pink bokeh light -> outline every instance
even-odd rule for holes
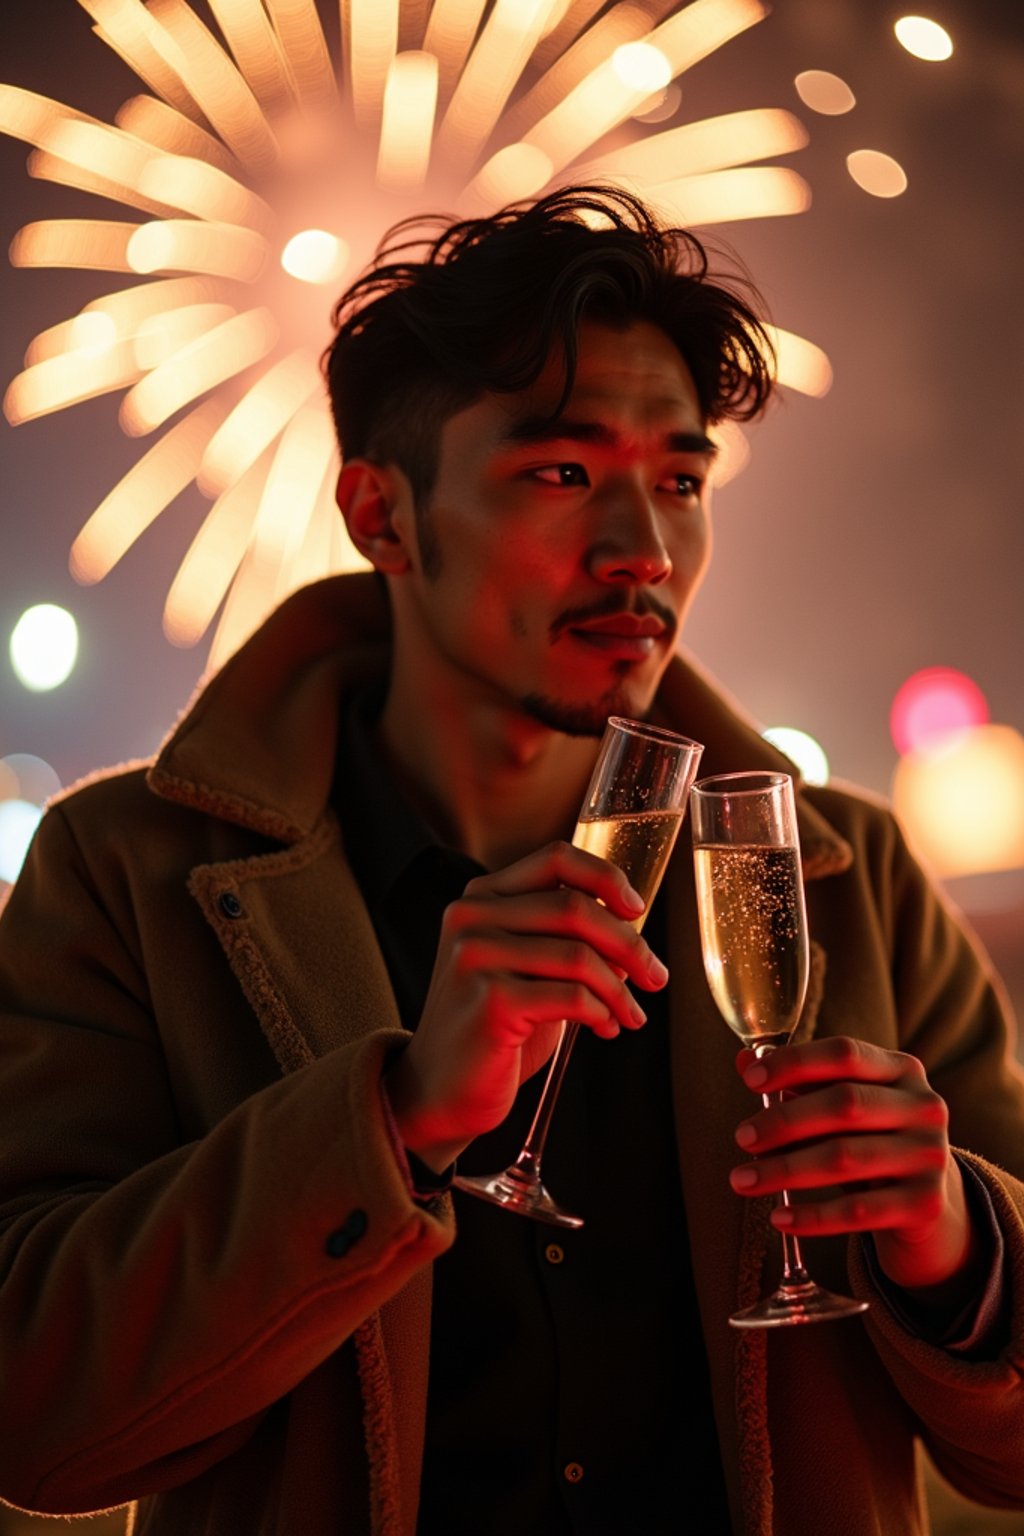
[[[967,675],[955,669],[937,666],[921,670],[911,675],[895,694],[890,713],[890,730],[894,744],[901,755],[913,751],[927,751],[951,736],[987,722],[989,718],[988,704],[979,686]]]

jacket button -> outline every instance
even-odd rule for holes
[[[567,1482],[574,1484],[580,1482],[584,1475],[584,1470],[581,1464],[577,1462],[570,1462],[563,1468],[563,1475]]]
[[[365,1211],[358,1209],[354,1210],[342,1226],[330,1234],[326,1240],[325,1247],[328,1256],[336,1258],[345,1255],[354,1244],[363,1236],[367,1229],[368,1221]]]
[[[565,1257],[564,1251],[559,1244],[551,1243],[546,1246],[544,1251],[546,1260],[553,1265],[557,1265],[562,1263]]]
[[[244,909],[238,897],[232,892],[223,892],[219,898],[219,906],[222,914],[230,919],[236,919],[242,917]]]

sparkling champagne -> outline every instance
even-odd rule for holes
[[[765,845],[713,844],[694,848],[700,928],[707,978],[717,1007],[733,1031],[747,1044],[784,1044],[795,1027],[808,981],[808,944],[799,856],[797,848]]]
[[[639,931],[642,927],[656,893],[683,819],[683,809],[654,811],[578,821],[573,840],[574,845],[605,859],[622,869],[633,887],[648,905],[632,925]]]

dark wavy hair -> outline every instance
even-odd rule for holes
[[[620,328],[647,320],[669,336],[690,368],[706,421],[752,418],[763,410],[773,390],[774,352],[759,312],[765,306],[745,274],[731,275],[728,287],[710,273],[706,248],[691,232],[661,225],[640,199],[616,187],[572,185],[529,203],[512,204],[491,216],[452,223],[445,218],[409,219],[387,233],[370,267],[343,293],[332,314],[337,334],[322,359],[342,453],[398,466],[410,481],[418,512],[424,510],[436,477],[441,429],[448,418],[487,392],[520,392],[535,382],[551,355],[561,355],[565,371],[563,393],[551,416],[558,416],[573,387],[580,323],[585,317]],[[426,227],[440,228],[434,239],[411,231]]]

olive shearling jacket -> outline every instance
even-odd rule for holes
[[[74,1514],[122,1505],[137,1536],[413,1536],[426,1394],[432,1260],[457,1238],[450,1199],[415,1203],[379,1086],[383,1063],[404,1038],[371,924],[344,857],[344,828],[329,808],[340,696],[387,666],[387,608],[371,576],[321,582],[293,596],[200,693],[153,763],[99,776],[65,795],[46,815],[0,925],[0,1498],[29,1511]],[[814,963],[800,1034],[853,1034],[919,1055],[950,1107],[952,1135],[989,1189],[1006,1245],[1007,1322],[986,1359],[962,1359],[906,1332],[873,1287],[857,1240],[819,1239],[812,1247],[815,1278],[872,1298],[868,1319],[752,1336],[728,1328],[728,1312],[757,1296],[778,1256],[765,1201],[742,1201],[728,1189],[735,1126],[753,1107],[702,977],[688,848],[682,839],[667,877],[673,1080],[681,1176],[734,1530],[744,1536],[906,1536],[926,1530],[915,1472],[916,1437],[968,1496],[1010,1506],[1024,1500],[1024,1085],[1008,1054],[1005,1018],[985,965],[913,864],[888,813],[864,797],[824,788],[799,795]],[[653,715],[707,744],[701,771],[788,766],[690,662],[672,660]]]

